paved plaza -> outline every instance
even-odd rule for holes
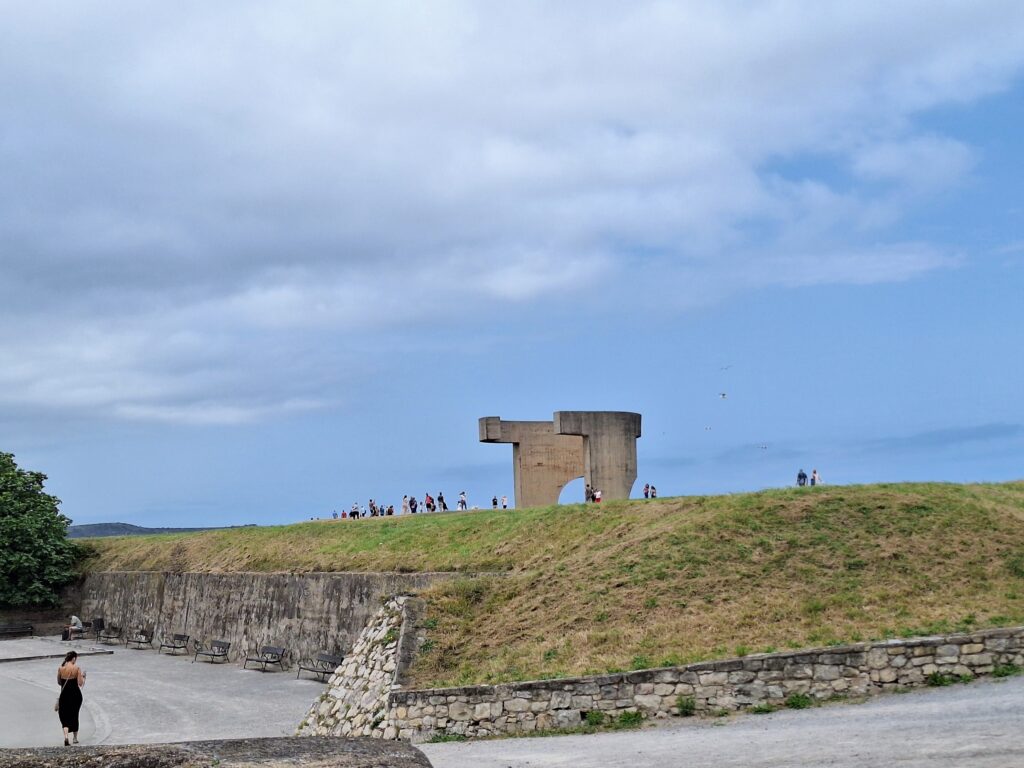
[[[63,736],[53,705],[57,696],[56,671],[65,653],[73,647],[80,655],[80,666],[87,672],[80,737],[83,744],[156,743],[189,740],[291,735],[325,685],[306,676],[296,681],[294,668],[289,671],[242,670],[241,664],[192,662],[192,656],[159,654],[153,650],[137,650],[79,642],[66,643],[54,637],[0,641],[0,747],[61,745]]]

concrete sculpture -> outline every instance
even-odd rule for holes
[[[512,443],[515,504],[519,507],[545,506],[558,503],[560,492],[568,482],[582,476],[591,488],[602,491],[602,498],[606,500],[628,498],[637,476],[636,441],[641,435],[641,417],[639,413],[592,411],[562,411],[555,413],[552,421],[504,421],[498,417],[484,417],[479,420],[479,438],[481,442]]]

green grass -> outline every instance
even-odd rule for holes
[[[646,502],[617,502],[522,510],[311,523],[273,528],[247,528],[194,534],[93,540],[95,570],[285,571],[290,572],[360,570],[496,572],[501,575],[451,580],[427,591],[428,615],[422,627],[430,642],[412,670],[416,685],[435,686],[488,683],[627,670],[668,661],[679,664],[772,648],[784,649],[1024,623],[1024,482],[1001,484],[899,484],[779,490],[729,496],[664,498]]]
[[[809,695],[800,693],[795,693],[787,697],[784,703],[787,708],[794,709],[805,709],[811,707],[814,703],[812,698]]]

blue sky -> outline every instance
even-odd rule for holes
[[[26,467],[46,472],[66,514],[79,523],[119,520],[144,525],[275,523],[320,516],[372,498],[398,504],[403,494],[469,491],[471,504],[512,492],[511,447],[477,443],[477,418],[544,419],[563,409],[634,410],[644,415],[638,486],[653,481],[662,495],[745,491],[790,484],[799,468],[818,468],[827,482],[1008,480],[1024,477],[1024,196],[1018,176],[1024,164],[1024,7],[1012,2],[831,6],[809,3],[604,3],[520,4],[500,11],[478,3],[344,5],[203,4],[12,8],[0,55],[0,447]]]

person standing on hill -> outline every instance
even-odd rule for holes
[[[653,499],[657,498],[657,490],[655,486],[651,484],[650,491],[650,498]]]
[[[69,733],[73,739],[73,744],[78,744],[79,720],[79,715],[83,700],[82,690],[86,680],[86,673],[77,664],[78,654],[74,651],[70,651],[65,657],[57,673],[57,682],[61,689],[57,702],[57,710],[63,731],[64,745],[69,747]]]
[[[492,509],[496,510],[498,507],[498,499],[496,495],[495,494],[492,498]]]
[[[506,494],[501,497],[501,501],[502,509],[507,509],[508,507],[508,498]]]
[[[594,492],[589,482],[585,487],[585,503],[590,503],[594,501]]]
[[[820,476],[815,468],[813,470],[810,479],[810,485],[813,486],[820,484],[821,480]]]
[[[443,492],[438,492],[437,499],[438,510],[442,512],[449,511],[445,501],[444,497]]]
[[[410,514],[416,514],[418,504],[417,500],[414,496],[410,496],[408,502],[409,510]]]
[[[458,510],[463,511],[467,510],[468,506],[468,503],[466,491],[461,491],[459,495],[458,505],[457,503]]]
[[[645,485],[643,489],[643,495],[645,499],[648,499],[650,495],[650,485],[646,482]]]
[[[802,468],[798,471],[797,479],[797,483],[798,487],[804,487],[807,483],[808,478],[806,474]]]

